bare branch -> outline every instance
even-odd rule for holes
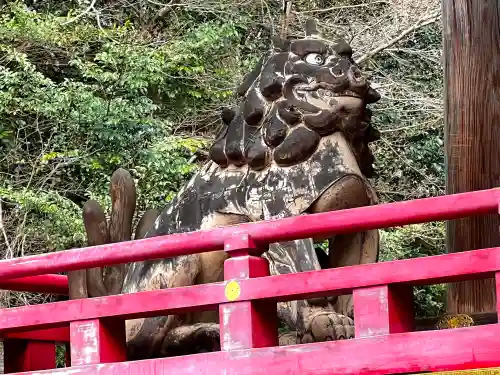
[[[7,248],[8,254],[5,255],[9,258],[13,257],[13,253],[12,248],[9,242],[8,236],[5,229],[3,219],[3,213],[1,199],[0,202],[0,227],[2,234],[3,235],[5,244]]]
[[[352,5],[337,6],[326,8],[309,10],[297,12],[293,13],[299,14],[320,13],[328,12],[337,10],[341,10],[355,8],[366,7],[378,4],[385,4],[389,3],[385,0],[379,0],[381,1],[376,1],[369,3],[367,3]]]
[[[385,43],[372,50],[355,60],[357,64],[361,64],[368,59],[397,43],[409,34],[419,29],[420,28],[433,23],[439,19],[440,15],[440,9],[438,9],[425,16],[421,18],[413,25],[402,32],[397,36]]]
[[[284,0],[283,3],[283,9],[281,31],[281,37],[285,39],[288,32],[290,17],[292,6],[292,0]]]
[[[90,4],[84,11],[73,18],[69,20],[62,24],[65,25],[69,24],[73,22],[74,22],[88,13],[92,10],[94,9],[95,3],[98,1],[96,0],[92,0],[92,1]]]

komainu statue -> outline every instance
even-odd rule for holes
[[[376,194],[367,180],[373,173],[373,156],[368,145],[380,135],[370,124],[371,112],[366,105],[376,102],[380,97],[353,61],[351,47],[343,40],[326,40],[319,33],[314,20],[306,22],[305,38],[274,38],[270,49],[236,91],[242,100],[237,108],[223,110],[221,116],[225,126],[210,148],[208,161],[161,213],[148,210],[139,223],[134,238],[147,237],[212,228],[262,220],[351,208],[377,204]],[[90,270],[71,274],[73,294],[89,297],[223,281],[223,264],[228,255],[222,250],[213,252]],[[205,313],[131,320],[127,322],[127,337],[130,359],[150,358],[219,349],[218,315],[215,311]],[[337,235],[330,238],[328,256],[316,253],[313,242],[326,239],[310,239],[271,244],[263,256],[269,260],[272,275],[374,262],[378,261],[378,230],[360,233]],[[353,338],[352,304],[351,295],[334,298],[278,303],[278,318],[293,332],[279,338],[281,344]],[[132,239],[132,219],[135,208],[135,187],[132,179],[125,170],[117,170],[111,181],[113,209],[108,225],[104,212],[95,201],[87,202],[84,209],[84,219],[90,245]]]

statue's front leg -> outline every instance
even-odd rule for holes
[[[305,332],[301,339],[301,343],[329,341],[354,338],[354,325],[352,319],[344,315],[336,313],[331,305],[323,307],[319,306],[312,306],[304,308],[302,315],[304,320]]]
[[[330,341],[354,338],[354,324],[352,319],[344,315],[335,312],[332,305],[322,306],[308,306],[303,304],[297,316],[300,320],[300,324],[296,326],[298,329],[286,332],[279,335],[279,345],[283,346],[304,343]],[[285,310],[288,306],[281,304],[277,309]]]
[[[353,321],[349,317],[336,313],[330,303],[331,297],[306,300],[296,300],[278,303],[278,318],[292,331],[279,336],[280,345],[286,345],[306,342],[332,340],[352,338],[354,334]],[[269,261],[271,275],[294,273],[317,270],[321,269],[312,239],[304,239],[293,241],[270,244],[269,249],[263,256]]]

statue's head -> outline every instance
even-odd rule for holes
[[[300,163],[309,158],[316,150],[322,138],[340,131],[350,144],[362,173],[369,177],[373,174],[373,156],[367,144],[379,138],[379,133],[370,124],[371,112],[366,105],[379,101],[380,97],[352,59],[352,49],[343,39],[325,40],[318,31],[314,19],[306,22],[305,38],[282,39],[274,36],[272,47],[247,76],[236,92],[242,99],[238,109],[223,109],[222,116],[223,122],[227,125],[212,146],[210,152],[210,158],[222,167],[232,164],[238,166],[248,165],[253,170],[263,170],[273,161],[284,167]]]

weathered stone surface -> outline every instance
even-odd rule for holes
[[[313,20],[307,22],[306,38],[287,41],[274,37],[273,45],[237,90],[241,100],[236,109],[222,111],[221,118],[225,127],[210,148],[210,159],[165,208],[149,231],[145,231],[147,237],[199,230],[240,223],[348,208],[377,203],[377,198],[365,176],[372,171],[373,156],[367,144],[379,136],[371,126],[368,104],[377,100],[377,95],[350,58],[352,51],[344,40],[329,41],[322,38]],[[179,317],[174,316],[139,319],[127,322],[127,336],[130,360],[193,352],[206,344],[205,350],[216,350],[214,330],[218,321],[218,315],[187,314]],[[331,238],[329,256],[318,256],[311,239],[270,244],[264,255],[270,262],[270,271],[272,275],[378,261],[378,231],[369,231],[358,234]],[[219,250],[211,253],[127,264],[122,293],[190,285],[222,280],[225,253]],[[278,303],[278,317],[297,333],[299,342],[322,337],[340,338],[351,336],[352,320],[346,317],[353,311],[348,299],[338,298],[334,304],[321,306],[324,299]],[[317,331],[321,318],[326,322],[335,322],[336,333]],[[310,314],[312,304],[316,313]]]
[[[286,137],[296,137],[296,132],[286,132],[286,128],[274,126],[281,121],[291,126],[296,126],[302,121],[309,128],[322,137],[341,130],[353,146],[361,149],[355,151],[357,156],[367,152],[367,143],[371,141],[370,132],[352,134],[349,124],[364,122],[366,105],[381,98],[351,59],[352,48],[342,39],[330,41],[322,38],[315,23],[311,21],[307,25],[306,38],[287,40],[273,37],[273,47],[259,62],[256,67],[245,79],[238,92],[242,97],[241,106],[243,115],[234,117],[230,124],[226,135],[225,158],[220,154],[222,140],[214,144],[211,159],[222,167],[226,167],[228,162],[236,166],[250,165],[251,168],[262,169],[263,162],[256,163],[252,153],[252,163],[240,147],[246,132],[239,130],[247,125],[258,127],[263,134],[272,160],[283,160],[281,145],[294,143],[294,155],[301,155],[294,160],[288,156],[286,164],[302,162],[305,154],[309,158],[314,152],[311,148],[313,138],[304,131],[300,131],[306,138],[302,144],[293,139],[287,140]],[[365,157],[357,163],[365,162],[370,159]],[[267,154],[260,150],[259,155]]]

